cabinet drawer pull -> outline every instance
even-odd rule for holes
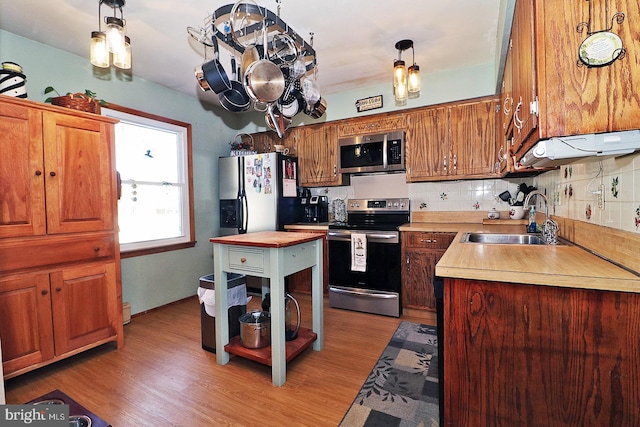
[[[246,262],[246,258],[245,257],[241,257],[243,258],[240,258],[241,263],[245,263]]]
[[[46,290],[42,290],[41,293],[43,296],[48,294],[48,291]]]
[[[96,252],[99,252],[100,250],[100,246],[99,248],[98,246],[94,248],[95,253]]]
[[[437,239],[421,239],[420,242],[423,243],[437,243]]]

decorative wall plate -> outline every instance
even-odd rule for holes
[[[599,67],[608,65],[615,61],[624,51],[622,40],[617,34],[607,31],[601,31],[589,35],[581,44],[579,48],[579,58],[584,64],[590,67]]]

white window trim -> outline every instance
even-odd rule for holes
[[[120,244],[120,252],[144,251],[158,248],[183,245],[191,243],[195,243],[193,234],[194,224],[190,224],[193,219],[192,211],[190,211],[192,196],[190,192],[191,187],[189,166],[188,149],[188,131],[187,127],[173,124],[168,120],[156,119],[113,109],[106,107],[101,108],[102,115],[118,119],[123,122],[127,122],[137,125],[148,126],[152,128],[161,129],[176,133],[180,139],[178,158],[178,172],[182,178],[182,188],[183,194],[181,206],[182,212],[182,225],[183,235],[178,237],[152,240]]]

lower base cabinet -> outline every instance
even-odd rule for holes
[[[640,381],[640,336],[639,293],[606,291],[549,286],[444,278],[444,327],[445,425],[458,427],[486,425],[497,426],[640,426],[640,406],[638,396]]]
[[[424,309],[436,311],[436,304],[434,289],[435,266],[455,237],[456,233],[444,232],[402,232],[402,243],[402,308],[409,308]]]
[[[0,335],[2,339],[4,377],[9,378],[109,341],[117,341],[120,348],[123,344],[122,334],[121,299],[117,292],[115,262],[87,264],[47,271],[3,277],[0,281]]]

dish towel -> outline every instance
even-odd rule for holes
[[[367,255],[367,245],[366,234],[362,233],[351,233],[351,271],[357,271],[364,272],[366,271]]]

